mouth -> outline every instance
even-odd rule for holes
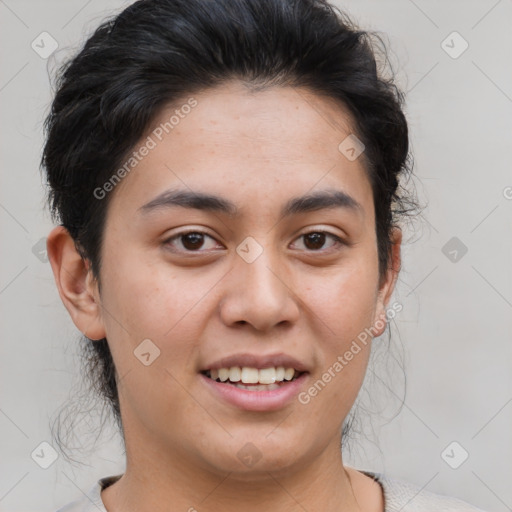
[[[222,383],[233,386],[237,388],[254,392],[259,391],[273,391],[285,386],[301,377],[305,372],[299,371],[292,367],[286,367],[282,366],[262,368],[233,366],[206,370],[199,372],[208,378],[218,383]]]
[[[262,354],[241,353],[224,357],[214,362],[207,363],[200,369],[198,374],[207,392],[215,399],[223,403],[245,411],[258,411],[262,412],[277,411],[292,405],[300,391],[307,385],[311,367],[306,363],[290,355],[284,353]]]

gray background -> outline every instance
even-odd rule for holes
[[[512,211],[511,135],[512,119],[512,5],[510,1],[353,1],[339,2],[362,28],[384,32],[392,49],[391,58],[401,87],[408,92],[406,111],[410,125],[419,198],[428,205],[423,220],[406,234],[403,269],[395,298],[405,306],[393,324],[392,341],[404,345],[408,391],[401,412],[389,423],[380,418],[391,418],[402,391],[399,372],[381,370],[371,387],[377,397],[384,390],[387,414],[374,414],[371,424],[363,420],[368,438],[353,444],[348,462],[360,468],[388,472],[391,476],[406,479],[435,492],[456,495],[484,509],[499,512],[512,508],[512,393],[511,378],[512,239],[510,230]],[[77,458],[87,466],[71,466],[61,456],[45,470],[34,461],[45,462],[31,453],[52,453],[39,443],[51,441],[49,421],[79,382],[79,369],[76,355],[78,334],[59,298],[49,263],[32,249],[53,227],[44,208],[42,184],[38,168],[42,143],[42,124],[51,96],[48,74],[102,19],[129,2],[4,0],[0,2],[0,47],[2,66],[0,81],[1,136],[0,245],[1,368],[0,425],[2,452],[0,458],[0,511],[53,510],[86,492],[98,478],[124,471],[121,444],[108,426],[92,452],[84,452],[77,443]],[[31,48],[31,42],[45,30],[58,42],[59,49],[46,61]],[[100,417],[77,414],[80,441],[88,448],[94,441],[94,428]],[[457,36],[441,43],[455,30],[470,44],[467,50],[455,59],[452,55],[463,47]],[[456,236],[457,261],[443,246]],[[470,457],[456,469],[451,468],[460,461],[465,449]],[[461,242],[469,249],[461,258]],[[459,444],[444,452],[453,440]]]

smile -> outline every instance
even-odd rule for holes
[[[240,389],[244,389],[252,391],[268,391],[278,389],[284,382],[293,381],[301,374],[293,368],[286,368],[282,366],[276,367],[271,367],[260,369],[252,367],[244,367],[235,366],[228,368],[223,368],[208,370],[202,373],[216,382],[223,382],[231,384]]]
[[[242,410],[251,411],[277,411],[294,402],[296,397],[304,387],[309,374],[305,372],[299,372],[292,368],[276,367],[259,369],[252,367],[231,367],[202,371],[199,375],[209,391],[216,399]],[[233,370],[233,382],[230,375]],[[218,372],[222,372],[222,380],[220,377]],[[276,380],[267,384],[272,378]]]

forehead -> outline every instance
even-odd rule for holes
[[[231,83],[186,97],[161,111],[134,151],[146,146],[150,147],[116,188],[112,202],[124,210],[134,211],[168,189],[187,189],[191,192],[209,192],[229,197],[235,202],[251,202],[263,195],[267,198],[272,190],[272,199],[284,204],[287,196],[301,196],[318,188],[342,189],[362,203],[368,200],[369,183],[363,163],[364,154],[352,162],[340,151],[339,145],[352,132],[351,119],[346,109],[334,100],[318,96],[307,90],[289,87],[276,87],[253,93],[240,83]]]

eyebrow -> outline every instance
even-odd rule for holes
[[[153,211],[175,207],[181,207],[206,211],[222,213],[232,217],[237,217],[240,213],[236,204],[225,198],[210,194],[179,189],[175,190],[170,189],[164,192],[139,208],[143,215]],[[284,205],[280,213],[280,219],[294,215],[325,209],[343,208],[358,214],[364,214],[364,209],[358,201],[344,191],[333,189],[329,189],[292,198]]]

